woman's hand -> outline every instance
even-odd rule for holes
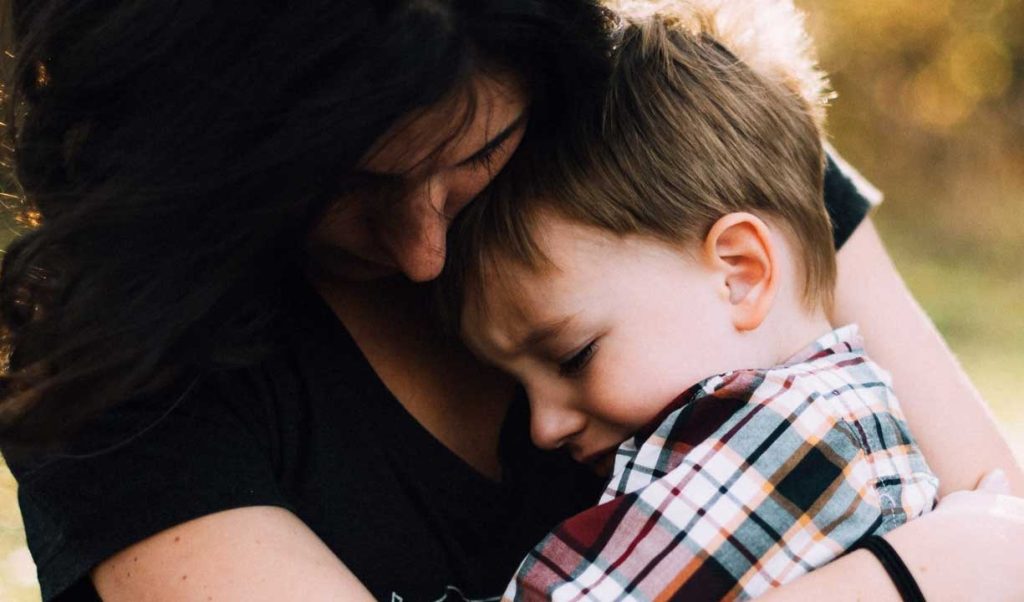
[[[931,602],[947,600],[977,600],[996,601],[1024,599],[1024,580],[1019,579],[1024,572],[1024,498],[1009,496],[1009,483],[1002,471],[994,471],[984,477],[976,489],[951,493],[942,500],[935,510],[896,529],[885,536],[897,551],[910,570],[926,598]],[[858,550],[761,597],[769,601],[819,600],[824,597],[833,601],[899,601],[900,597],[882,566],[869,551]]]
[[[1024,600],[1024,582],[1019,578],[1024,572],[1024,498],[1009,496],[1010,485],[1002,471],[996,470],[986,476],[975,490],[955,492],[943,498],[933,512],[889,533],[886,538],[895,548],[910,570],[928,600]]]

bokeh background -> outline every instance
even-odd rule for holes
[[[952,346],[997,416],[1019,457],[1024,457],[1024,208],[1024,0],[796,0],[807,13],[823,62],[838,96],[828,116],[832,142],[850,163],[887,195],[874,217],[902,274]],[[16,503],[16,483],[0,462],[0,600],[16,602],[39,599]],[[8,216],[0,225],[0,244],[5,244],[16,225]]]
[[[838,96],[830,112],[828,128],[838,150],[887,196],[874,218],[902,275],[944,335],[995,412],[1020,457],[1024,457],[1024,83],[1024,0],[796,0],[808,14],[823,66],[829,73]]]

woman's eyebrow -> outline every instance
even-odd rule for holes
[[[526,112],[523,112],[503,130],[478,150],[470,156],[463,159],[456,164],[457,168],[471,163],[487,155],[502,144],[525,123],[526,117]]]

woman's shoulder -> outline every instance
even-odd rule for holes
[[[352,408],[375,406],[365,402],[368,388],[357,386],[361,371],[347,367],[344,350],[331,349],[328,339],[297,334],[286,338],[257,363],[186,378],[160,392],[112,406],[81,428],[69,442],[54,450],[4,450],[4,455],[19,484],[19,497],[28,543],[38,569],[45,599],[76,584],[100,561],[151,535],[194,519],[229,509],[256,506],[278,506],[294,511],[299,499],[294,475],[308,469],[302,458],[318,460],[312,441],[343,440],[357,428]],[[330,408],[335,419],[328,418],[323,408]]]
[[[863,177],[830,146],[826,145],[826,167],[824,177],[824,195],[825,205],[833,226],[833,233],[836,249],[841,248],[874,207],[880,204],[883,199],[882,193]]]
[[[19,499],[29,547],[34,558],[45,600],[75,584],[103,559],[132,544],[169,527],[232,507],[287,504],[275,485],[272,462],[265,440],[258,434],[266,428],[256,428],[252,416],[235,411],[243,406],[224,403],[215,379],[194,379],[167,393],[119,404],[87,423],[60,449],[30,452],[5,450],[5,456],[19,484]]]

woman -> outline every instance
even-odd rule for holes
[[[2,409],[4,449],[20,482],[19,496],[45,599],[93,596],[92,585],[104,599],[432,599],[485,598],[499,594],[520,557],[551,525],[593,501],[595,480],[526,444],[525,417],[507,378],[483,368],[431,327],[422,284],[441,271],[447,222],[486,185],[519,144],[542,144],[600,84],[605,55],[606,14],[587,0],[350,1],[286,8],[272,4],[91,2],[14,2],[17,99],[24,101],[16,142],[19,179],[43,216],[43,225],[13,244],[5,260],[0,292],[13,355]],[[860,322],[870,344],[875,308],[883,305],[906,325],[899,343],[921,349],[912,362],[900,349],[871,349],[895,373],[911,424],[949,490],[970,487],[986,469],[1002,465],[1020,486],[1020,474],[986,414],[892,270],[869,224],[860,225],[866,206],[839,172],[832,170],[830,203],[845,244],[840,255],[839,320]],[[970,543],[984,549],[978,559],[1003,557],[1014,548],[998,538],[1023,512],[1001,517],[989,505],[1010,500],[976,492],[961,505],[989,523],[915,551],[920,534],[907,525],[900,552],[967,579],[974,573],[951,568],[951,551]],[[861,552],[812,576],[836,587],[854,570],[872,598],[891,594],[884,572]],[[964,522],[954,507],[918,522],[939,529]],[[960,445],[973,445],[969,460],[958,453]]]

